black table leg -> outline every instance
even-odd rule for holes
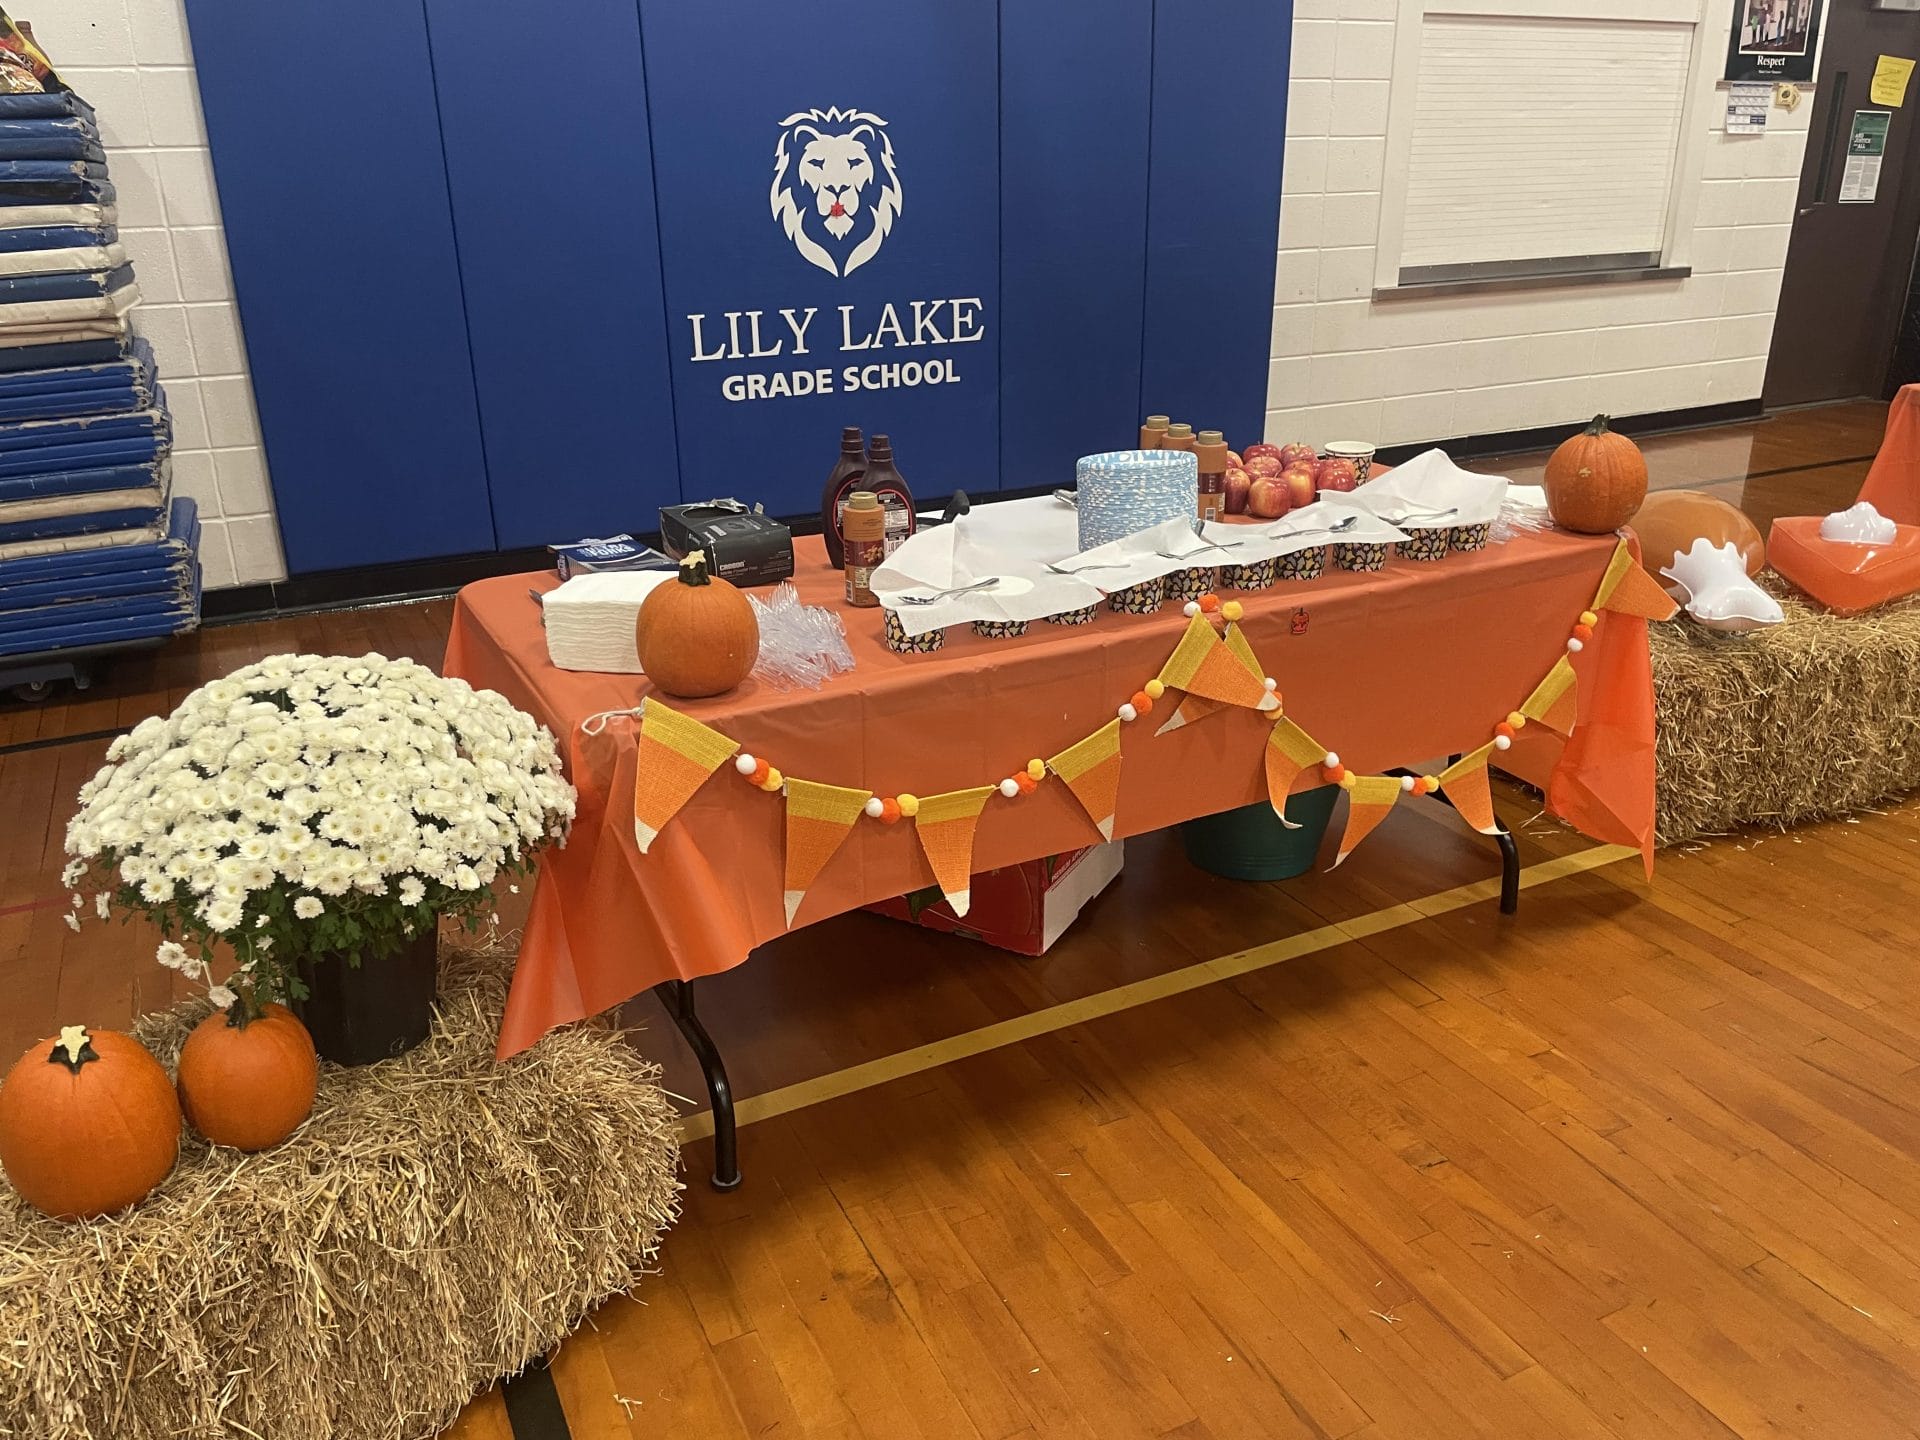
[[[1502,914],[1516,914],[1520,888],[1520,865],[1517,844],[1508,829],[1496,814],[1494,818],[1496,829],[1495,837],[1501,852],[1501,887],[1499,908]],[[1443,790],[1431,791],[1431,797],[1452,808],[1452,802]],[[1397,767],[1386,774],[1418,777],[1419,772]],[[1455,755],[1450,758],[1450,765],[1461,757]]]
[[[714,1130],[714,1171],[710,1181],[714,1189],[725,1192],[739,1187],[742,1178],[738,1163],[736,1123],[733,1100],[723,1061],[712,1039],[697,1016],[691,982],[675,980],[657,985],[656,991],[702,1067],[710,1095]]]

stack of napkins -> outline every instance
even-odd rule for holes
[[[543,618],[550,659],[556,667],[567,670],[626,674],[643,673],[636,649],[635,624],[641,604],[656,586],[674,578],[671,572],[613,571],[576,575],[543,597]]]

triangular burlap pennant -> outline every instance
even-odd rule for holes
[[[1201,696],[1182,692],[1178,703],[1155,733],[1164,734],[1223,710],[1226,706],[1220,702]]]
[[[997,793],[997,786],[983,786],[920,798],[915,820],[918,837],[939,885],[956,916],[965,917],[970,906],[970,886],[973,842],[978,817],[989,797]]]
[[[1282,719],[1274,725],[1265,749],[1265,770],[1270,803],[1284,827],[1291,829],[1302,828],[1287,819],[1285,809],[1293,781],[1303,769],[1322,762],[1327,751],[1290,720]]]
[[[1568,656],[1563,655],[1521,707],[1522,713],[1532,720],[1539,721],[1563,736],[1571,735],[1577,718],[1577,687],[1575,671]]]
[[[837,851],[871,797],[870,791],[844,788],[788,777],[786,781],[786,835],[784,893],[786,921],[791,926],[807,889]]]
[[[1224,643],[1203,612],[1193,616],[1184,635],[1158,677],[1164,685],[1221,702],[1268,712],[1278,708],[1279,700],[1264,688],[1257,661],[1249,666],[1234,649]]]
[[[738,752],[739,745],[722,734],[650,697],[644,704],[637,744],[634,804],[634,826],[639,849],[645,854],[656,836],[718,767]]]
[[[1393,776],[1355,776],[1348,790],[1349,812],[1333,866],[1337,868],[1384,819],[1403,792],[1402,780]]]
[[[1603,603],[1594,607],[1613,613],[1653,620],[1672,620],[1680,608],[1655,579],[1636,563]]]
[[[1105,840],[1112,840],[1121,761],[1120,722],[1117,718],[1046,762],[1047,767],[1067,784]]]
[[[1484,834],[1498,834],[1493,808],[1488,771],[1488,761],[1495,747],[1488,744],[1460,758],[1437,776],[1441,791],[1459,814],[1475,829]]]

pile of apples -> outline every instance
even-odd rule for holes
[[[1298,443],[1281,446],[1261,443],[1247,446],[1244,452],[1229,451],[1225,498],[1227,514],[1246,514],[1265,519],[1281,518],[1292,509],[1313,503],[1321,492],[1355,490],[1359,479],[1353,462],[1343,458],[1319,459],[1314,446]]]

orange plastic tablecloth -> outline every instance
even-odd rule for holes
[[[650,688],[644,677],[564,672],[549,663],[534,591],[553,588],[558,578],[546,572],[478,581],[459,594],[444,671],[504,695],[555,732],[581,797],[570,843],[544,855],[498,1046],[502,1058],[524,1049],[553,1027],[598,1013],[662,981],[722,972],[786,929],[782,904],[783,802],[721,769],[640,856],[633,832],[634,722],[618,718],[592,736],[580,729],[586,716],[635,706]],[[1379,575],[1336,573],[1247,596],[1243,631],[1284,694],[1287,713],[1355,770],[1372,772],[1479,747],[1552,667],[1606,569],[1617,539],[1546,532],[1430,564],[1396,559]],[[879,610],[848,610],[817,537],[795,542],[802,600],[842,610],[857,668],[814,691],[781,692],[752,680],[721,698],[673,703],[793,776],[880,792],[930,794],[994,781],[1084,738],[1162,666],[1187,623],[1176,605],[1148,617],[1106,613],[1084,628],[1036,623],[1024,638],[988,641],[959,628],[935,655],[898,656],[884,648]],[[1645,621],[1609,613],[1577,661],[1580,722],[1570,742],[1528,725],[1500,766],[1542,787],[1550,809],[1596,839],[1639,846],[1651,864],[1654,807],[1653,694]],[[1231,708],[1160,736],[1152,718],[1125,728],[1116,836],[1141,833],[1265,798],[1262,759],[1270,718]],[[932,883],[912,826],[860,821],[809,891],[795,923],[805,923]],[[974,869],[1003,866],[1085,845],[1099,837],[1065,786],[1050,781],[1018,802],[990,801],[977,830]]]

